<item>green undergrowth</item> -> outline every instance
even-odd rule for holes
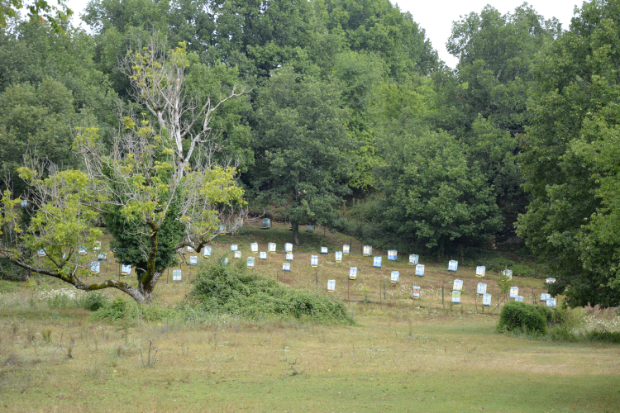
[[[196,278],[193,282],[194,286],[185,305],[202,309],[207,312],[219,314],[231,314],[253,319],[265,316],[280,316],[286,318],[301,319],[323,323],[346,324],[351,324],[355,323],[344,303],[332,297],[311,291],[294,289],[278,284],[275,280],[267,278],[257,274],[249,273],[242,262],[232,265],[222,265],[218,259],[214,262],[201,268]]]
[[[509,302],[502,309],[496,329],[498,333],[507,333],[517,337],[532,339],[544,339],[553,341],[576,342],[598,342],[620,344],[620,332],[613,332],[601,327],[595,330],[586,330],[582,329],[584,322],[583,311],[566,307],[549,308],[541,305],[533,305],[520,302]]]
[[[91,315],[92,320],[107,320],[111,321],[122,320],[129,320],[160,321],[167,318],[175,318],[179,315],[175,310],[166,308],[156,304],[147,305],[143,304],[139,304],[132,300],[128,300],[120,297],[110,302],[106,302]]]

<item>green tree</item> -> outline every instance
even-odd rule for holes
[[[64,0],[56,0],[57,6],[52,3],[45,0],[37,0],[30,2],[25,2],[22,0],[5,0],[0,3],[0,28],[7,27],[7,19],[17,18],[20,10],[24,8],[28,10],[27,15],[31,21],[44,22],[48,21],[56,33],[63,32],[64,26],[68,20],[73,14],[73,11],[67,7]]]
[[[469,164],[465,147],[446,132],[434,132],[423,127],[412,125],[407,134],[403,133],[387,140],[383,150],[384,164],[379,170],[381,188],[385,194],[384,215],[384,223],[388,230],[400,235],[415,245],[436,251],[441,258],[450,243],[472,242],[477,243],[486,241],[499,227],[500,219],[492,188],[487,183],[478,163]]]
[[[29,152],[38,154],[57,164],[62,165],[67,168],[75,168],[78,164],[78,160],[71,148],[73,138],[70,125],[76,125],[93,120],[93,116],[88,116],[88,112],[80,114],[75,114],[72,94],[62,83],[48,78],[44,80],[36,87],[28,83],[16,84],[7,88],[0,96],[0,158],[6,171],[10,173],[12,177],[17,178],[17,169],[23,165],[24,156]],[[13,190],[18,194],[22,194],[25,190],[25,183],[16,178],[13,182]]]
[[[620,48],[617,38],[620,28],[620,2],[596,1],[584,4],[578,15],[573,18],[569,31],[561,34],[555,42],[541,52],[535,72],[535,81],[530,90],[529,109],[531,120],[522,144],[523,152],[520,162],[526,180],[525,189],[534,197],[525,214],[519,217],[518,234],[523,237],[534,252],[552,261],[557,280],[549,289],[554,294],[565,293],[569,304],[573,306],[586,305],[617,306],[620,302],[617,267],[619,244],[615,235],[618,188],[617,181],[618,165],[617,140],[620,117],[617,107],[620,90],[617,63],[620,58]]]
[[[523,212],[528,200],[521,187],[522,179],[515,162],[519,144],[519,136],[524,133],[528,115],[526,107],[528,85],[533,79],[532,68],[539,50],[558,35],[560,29],[557,19],[546,20],[527,4],[522,4],[512,13],[502,14],[491,6],[487,6],[479,13],[471,13],[453,24],[452,34],[447,44],[447,50],[459,60],[456,71],[441,70],[433,75],[437,88],[438,108],[435,117],[437,126],[448,131],[465,143],[472,160],[482,160],[481,169],[490,185],[495,188],[496,201],[505,219],[496,240],[501,241],[514,236],[514,223],[519,213]]]
[[[327,27],[330,33],[343,35],[351,51],[378,53],[386,61],[391,78],[401,80],[408,78],[411,72],[422,74],[428,74],[437,66],[438,60],[436,51],[432,49],[430,42],[425,36],[425,32],[413,19],[412,14],[402,12],[388,0],[326,0],[325,4],[327,15]]]
[[[129,53],[123,65],[133,87],[133,96],[145,112],[140,117],[124,112],[120,129],[114,138],[111,150],[102,145],[96,128],[79,128],[73,144],[84,164],[84,171],[73,170],[61,171],[53,164],[46,167],[35,160],[19,169],[20,175],[28,183],[33,194],[30,200],[35,206],[29,225],[22,231],[17,198],[13,201],[11,191],[5,190],[0,208],[0,255],[25,269],[55,277],[80,289],[89,291],[112,287],[127,293],[138,302],[150,302],[157,282],[170,260],[173,250],[186,246],[199,250],[217,234],[218,226],[234,217],[235,208],[243,205],[243,190],[235,184],[235,168],[218,166],[213,160],[210,136],[214,114],[222,103],[241,94],[234,85],[214,99],[209,98],[199,106],[185,93],[185,71],[189,63],[184,43],[169,51],[155,34],[149,44]],[[118,235],[121,229],[133,236],[116,240],[121,245],[130,243],[131,249],[120,253],[140,264],[137,287],[123,281],[109,280],[97,283],[87,283],[88,269],[80,262],[77,254],[80,246],[93,244],[102,231],[94,225],[100,214],[111,214],[112,232]],[[26,251],[35,251],[46,249],[45,259],[36,263]],[[128,256],[140,250],[140,257]]]
[[[342,196],[350,192],[346,184],[350,174],[350,145],[344,125],[345,113],[339,106],[341,94],[335,85],[321,81],[309,76],[298,75],[290,68],[285,67],[275,72],[258,96],[256,115],[257,123],[255,130],[254,146],[256,163],[250,171],[249,180],[256,194],[256,199],[260,203],[286,206],[286,213],[292,224],[295,242],[299,244],[298,225],[306,223],[329,225],[337,216],[337,207],[342,204]]]

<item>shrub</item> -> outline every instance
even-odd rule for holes
[[[604,330],[600,331],[591,331],[586,334],[585,337],[586,340],[596,342],[606,342],[611,343],[620,344],[620,332],[611,332]]]
[[[497,327],[499,331],[508,331],[521,330],[525,332],[546,334],[547,330],[547,320],[538,306],[533,305],[520,302],[508,302],[503,308],[500,314],[499,322]]]
[[[91,316],[94,320],[101,320],[105,319],[109,320],[132,319],[141,319],[149,321],[159,321],[174,315],[174,311],[169,309],[160,307],[156,304],[144,305],[146,304],[138,304],[134,301],[129,301],[119,297],[111,302],[107,302],[101,307],[94,312]]]
[[[99,292],[91,292],[87,294],[83,301],[83,308],[91,311],[95,311],[103,307],[105,307],[108,302],[107,297]]]
[[[280,285],[274,280],[255,274],[249,274],[243,265],[231,266],[222,266],[219,259],[214,260],[212,264],[201,268],[194,282],[194,287],[189,297],[189,303],[201,308],[206,311],[218,314],[230,314],[250,318],[275,315],[300,319],[304,318],[322,322],[330,322],[342,324],[350,324],[354,323],[344,303],[336,299],[317,293],[305,290],[296,290]]]

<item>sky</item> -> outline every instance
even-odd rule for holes
[[[410,12],[415,20],[426,31],[426,35],[431,41],[433,48],[437,50],[440,58],[452,68],[456,67],[457,59],[447,52],[445,45],[451,33],[452,22],[472,12],[479,13],[488,3],[503,14],[514,11],[517,6],[523,4],[524,0],[428,0],[424,1],[416,0],[390,0],[399,6],[401,10]],[[561,22],[564,29],[568,29],[574,10],[574,6],[582,6],[583,0],[531,0],[527,2],[540,14],[547,18],[556,17]],[[77,15],[81,14],[88,0],[68,0],[67,4]],[[77,25],[80,20],[74,20]]]

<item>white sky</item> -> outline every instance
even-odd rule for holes
[[[488,3],[503,14],[514,11],[517,6],[523,4],[524,0],[428,0],[424,1],[416,0],[390,0],[395,3],[404,11],[408,11],[412,14],[415,21],[426,30],[426,35],[430,40],[433,46],[438,52],[440,59],[444,60],[451,67],[455,67],[457,60],[446,51],[445,44],[451,33],[452,22],[458,20],[463,16],[473,12],[479,13]],[[570,20],[573,16],[574,6],[582,6],[583,0],[531,0],[527,2],[537,11],[547,19],[553,17],[558,18],[562,24],[563,29],[569,29]],[[88,0],[68,0],[67,4],[77,15],[81,14]],[[78,24],[79,16],[74,22]]]

